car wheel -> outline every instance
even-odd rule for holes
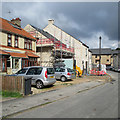
[[[62,82],[65,82],[66,81],[66,77],[64,76],[62,76],[61,79]]]
[[[37,81],[36,83],[36,87],[39,89],[43,88],[44,86],[42,81]]]

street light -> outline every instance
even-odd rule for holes
[[[101,39],[102,39],[100,35],[99,40],[99,71],[101,71]]]

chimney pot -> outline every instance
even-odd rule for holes
[[[54,20],[52,19],[48,19],[48,24],[54,24]]]

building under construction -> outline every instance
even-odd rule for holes
[[[71,43],[71,41],[69,38],[68,44],[63,43],[62,40],[63,42],[62,38],[62,34],[61,33],[61,38],[59,41],[55,36],[54,34],[54,36],[45,31],[38,28],[32,25],[28,24],[24,29],[37,39],[36,46],[36,51],[38,56],[39,54],[40,58],[39,57],[38,61],[41,66],[54,66],[56,63],[61,62],[65,59],[70,59],[74,60],[74,42]]]

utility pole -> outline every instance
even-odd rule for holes
[[[101,35],[99,38],[99,71],[101,71]]]

